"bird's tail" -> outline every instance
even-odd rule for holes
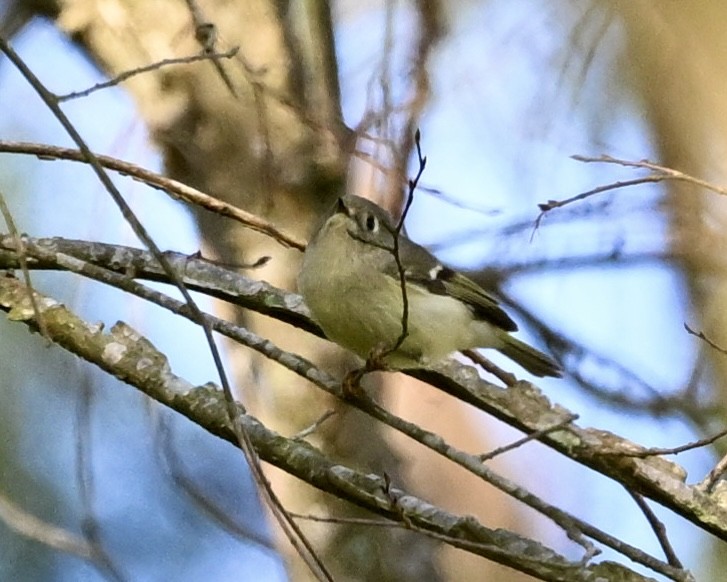
[[[540,377],[562,377],[562,369],[557,363],[548,356],[536,349],[508,334],[504,333],[500,336],[503,341],[503,346],[498,348],[499,351],[535,376]]]

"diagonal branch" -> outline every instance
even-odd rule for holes
[[[331,576],[297,523],[289,517],[264,474],[256,453],[243,426],[237,423],[235,414],[238,407],[232,391],[220,352],[206,319],[177,273],[171,266],[146,228],[138,218],[76,128],[61,108],[56,95],[49,91],[46,87],[4,38],[0,35],[0,50],[19,71],[74,142],[106,191],[118,207],[123,217],[139,240],[149,249],[172,282],[182,295],[194,321],[198,324],[204,335],[222,387],[229,416],[242,452],[256,483],[278,524],[295,550],[318,579],[332,580]]]
[[[411,375],[425,381],[529,434],[539,432],[539,440],[577,461],[660,503],[722,539],[727,541],[727,512],[716,498],[696,486],[685,485],[685,472],[679,465],[658,457],[636,458],[634,454],[648,449],[606,431],[581,428],[573,422],[554,432],[552,428],[573,415],[565,409],[551,404],[534,385],[520,381],[506,390],[484,381],[471,373],[471,368],[450,361],[436,367],[410,371]],[[246,330],[211,317],[208,322],[214,329],[282,364],[335,396],[341,396],[340,384],[298,356],[283,351]],[[394,417],[374,404],[361,401],[356,404],[363,410],[465,467],[470,463],[439,437]],[[266,289],[256,299],[254,295],[246,297],[246,306],[264,311],[263,304],[278,303],[280,311],[289,310],[288,320],[305,321],[307,312],[298,297],[252,281],[249,287]],[[49,265],[54,253],[42,253],[31,240],[25,240],[28,258],[41,255]],[[126,281],[127,289],[155,302],[153,292],[133,288],[137,284],[125,277],[116,276]],[[167,297],[165,307],[188,317],[180,302]],[[247,278],[229,272],[226,281],[236,277],[242,281]],[[240,284],[231,284],[229,288],[246,287]],[[33,261],[29,259],[29,267],[33,268]]]
[[[303,251],[306,243],[283,231],[268,221],[226,202],[204,193],[192,187],[134,164],[109,156],[94,154],[100,166],[131,177],[153,188],[163,191],[173,197],[223,216],[237,221],[247,227],[272,238],[284,246]],[[82,151],[75,149],[43,144],[0,140],[0,152],[34,155],[43,160],[54,160],[58,159],[86,163],[87,161]]]
[[[618,574],[622,580],[646,580],[643,576],[611,561],[590,565],[570,561],[538,543],[504,530],[491,530],[470,517],[461,517],[439,509],[412,495],[387,485],[384,478],[369,474],[365,475],[332,461],[311,445],[275,434],[239,406],[234,419],[241,424],[252,445],[261,458],[320,489],[391,520],[402,522],[408,527],[457,547],[546,580],[596,580],[600,576]],[[174,409],[212,433],[239,447],[239,440],[227,413],[228,402],[222,392],[209,384],[195,387],[173,373],[166,358],[145,338],[124,323],[117,323],[107,334],[86,323],[56,301],[37,294],[36,301],[46,321],[48,332],[53,341],[148,395],[162,404]],[[29,306],[28,289],[11,276],[0,280],[0,309],[10,312],[12,319],[36,329],[35,313]],[[688,573],[674,570],[674,580],[688,580]]]

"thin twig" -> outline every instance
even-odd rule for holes
[[[712,444],[723,437],[727,436],[727,428],[712,436],[672,448],[661,448],[657,447],[647,448],[637,451],[617,451],[619,452],[604,451],[604,454],[612,454],[620,456],[640,458],[646,458],[651,456],[674,455],[691,450],[704,447]]]
[[[551,426],[537,430],[507,445],[496,448],[489,452],[479,455],[480,461],[485,462],[490,460],[502,454],[518,448],[531,441],[540,439],[544,436],[561,429],[578,419],[580,415],[572,414]]]
[[[195,35],[195,39],[200,45],[205,54],[212,56],[212,62],[220,77],[233,96],[237,97],[237,93],[229,76],[222,65],[220,58],[216,56],[215,46],[218,40],[217,27],[203,17],[201,10],[194,0],[186,0],[194,26]]]
[[[654,533],[666,557],[669,564],[673,567],[683,570],[684,568],[681,562],[678,558],[668,538],[665,525],[662,522],[651,509],[642,496],[625,486],[626,490],[633,499],[646,518]]]
[[[704,490],[709,493],[713,493],[717,484],[727,471],[727,456],[725,454],[699,485],[699,488]]]
[[[27,262],[27,255],[25,251],[25,246],[15,224],[13,217],[6,203],[4,195],[0,191],[0,213],[2,214],[10,235],[12,236],[15,243],[17,257],[24,280],[29,292],[29,301],[38,322],[38,328],[41,335],[50,341],[41,312],[38,307],[33,290],[34,289]]]
[[[321,523],[340,524],[359,525],[366,526],[392,528],[403,528],[405,524],[389,520],[364,518],[344,517],[333,517],[319,516],[311,514],[303,514],[295,512],[290,512],[291,516],[297,519]]]
[[[667,181],[680,181],[688,183],[704,188],[720,195],[727,196],[727,189],[679,171],[644,160],[640,161],[632,161],[615,158],[605,155],[594,157],[578,155],[572,155],[572,159],[586,163],[603,163],[619,165],[632,168],[651,170],[653,173],[643,177],[625,181],[619,181],[592,189],[567,199],[561,200],[551,200],[538,205],[541,212],[535,222],[535,230],[539,226],[542,219],[547,212],[593,196],[603,192],[637,185]]]
[[[539,221],[544,214],[554,209],[563,207],[575,202],[586,199],[597,194],[617,189],[621,189],[632,186],[663,181],[668,178],[661,176],[652,176],[644,177],[630,180],[614,182],[606,185],[600,186],[563,200],[549,200],[544,203],[539,203],[538,207],[541,211],[541,215],[535,220]]]
[[[284,246],[304,251],[306,246],[305,242],[281,230],[268,221],[180,182],[128,162],[104,155],[94,154],[100,165],[106,168],[131,177],[156,189],[162,190],[173,197],[206,209],[217,214],[231,218],[249,228],[272,238]],[[43,160],[51,160],[60,159],[85,163],[87,161],[82,151],[74,149],[41,144],[0,140],[0,152],[34,155]]]
[[[402,331],[396,342],[389,352],[393,352],[400,348],[408,335],[409,305],[406,284],[407,284],[405,267],[402,263],[399,250],[401,233],[406,217],[413,201],[415,191],[418,183],[425,169],[427,160],[426,156],[422,156],[421,143],[421,135],[418,129],[415,134],[415,142],[418,161],[418,171],[414,178],[409,180],[408,185],[408,196],[400,218],[394,231],[393,254],[397,267],[402,297]]]
[[[115,86],[137,75],[161,69],[161,68],[175,65],[186,64],[204,60],[230,58],[234,57],[239,52],[239,47],[236,47],[224,53],[213,53],[205,52],[201,54],[184,57],[172,58],[164,59],[148,65],[125,71],[110,80],[96,84],[87,89],[56,96],[59,103],[83,97],[86,97],[97,91]]]
[[[664,179],[683,181],[699,186],[723,196],[727,196],[727,188],[717,186],[714,184],[674,169],[656,164],[647,160],[633,161],[620,159],[605,155],[594,157],[575,155],[571,159],[586,163],[604,163],[620,165],[627,167],[647,169],[664,175]]]
[[[329,409],[320,416],[316,421],[306,428],[302,430],[290,437],[291,439],[296,440],[302,440],[317,431],[320,426],[326,422],[330,418],[336,414],[336,411],[332,409]]]
[[[411,150],[415,145],[421,164],[420,137],[419,126],[424,109],[428,103],[431,92],[431,86],[429,66],[436,47],[440,40],[444,37],[445,27],[444,23],[445,19],[443,3],[439,0],[417,0],[413,3],[418,19],[417,27],[418,35],[410,54],[410,62],[408,67],[411,98],[405,106],[405,113],[400,132],[400,138],[395,151],[396,177],[398,186],[406,175]],[[390,53],[384,58],[391,59]]]
[[[482,367],[486,371],[490,373],[503,382],[507,386],[514,386],[518,381],[515,375],[500,368],[476,350],[472,349],[467,349],[460,352],[474,363]]]
[[[708,337],[702,332],[698,332],[692,329],[688,324],[684,323],[684,327],[687,332],[691,335],[693,335],[706,342],[708,345],[724,355],[727,355],[727,349],[719,345]]]
[[[93,564],[94,550],[91,544],[82,538],[70,532],[42,520],[33,515],[28,513],[11,501],[0,492],[0,521],[17,533],[29,539],[34,540],[51,548],[68,554],[77,556]]]

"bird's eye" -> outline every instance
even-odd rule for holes
[[[378,226],[378,223],[376,217],[370,214],[366,216],[365,225],[365,226],[367,230],[371,232],[375,232]]]

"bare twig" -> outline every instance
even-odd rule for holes
[[[107,81],[96,84],[87,89],[57,96],[58,102],[68,101],[79,98],[86,97],[97,91],[115,86],[137,75],[161,69],[162,68],[175,65],[186,64],[204,60],[226,59],[234,57],[239,52],[239,47],[236,47],[224,53],[213,53],[205,52],[201,54],[184,57],[172,58],[164,59],[148,65],[128,70]]]
[[[727,471],[727,456],[725,454],[699,485],[699,488],[709,493],[713,492],[717,484]]]
[[[100,166],[127,175],[152,187],[168,193],[173,197],[206,209],[217,214],[231,218],[251,229],[271,237],[282,245],[302,251],[305,250],[306,243],[283,231],[264,219],[177,181],[130,163],[109,156],[94,154]],[[35,155],[41,159],[60,159],[79,162],[87,161],[82,151],[43,144],[7,141],[0,140],[0,152]]]
[[[92,563],[94,558],[94,550],[91,544],[82,538],[57,526],[50,524],[28,513],[11,501],[4,495],[0,493],[0,521],[17,533],[59,551],[77,556]]]
[[[535,223],[536,229],[547,212],[593,196],[604,192],[649,183],[657,183],[665,181],[679,181],[689,183],[706,189],[720,195],[727,196],[727,188],[722,187],[679,171],[644,160],[640,161],[632,161],[619,159],[606,155],[594,157],[578,155],[572,155],[572,159],[586,163],[602,163],[613,164],[633,168],[650,170],[652,173],[646,176],[630,180],[616,182],[595,188],[563,200],[549,200],[538,205],[541,212]]]
[[[5,222],[9,233],[13,238],[15,245],[18,260],[25,284],[29,290],[29,297],[32,308],[36,315],[40,334],[44,337],[49,338],[46,330],[42,315],[38,308],[33,291],[33,286],[27,262],[27,255],[25,251],[25,246],[15,224],[13,217],[6,203],[4,195],[0,191],[0,212],[3,216]]]
[[[330,418],[336,414],[336,410],[330,409],[325,412],[313,423],[309,426],[295,434],[291,438],[295,440],[300,440],[304,439],[317,431],[320,427],[323,424]]]
[[[669,448],[652,447],[637,451],[620,451],[616,452],[604,451],[605,454],[615,454],[620,456],[624,456],[638,458],[646,458],[650,456],[671,455],[676,455],[681,453],[710,445],[727,435],[727,428],[712,436],[689,443],[675,447]]]
[[[676,170],[653,163],[646,160],[638,161],[631,161],[619,159],[606,155],[595,157],[572,155],[572,159],[586,163],[604,163],[615,164],[627,167],[652,170],[652,174],[640,178],[624,181],[619,181],[606,185],[598,187],[561,201],[553,200],[539,204],[541,214],[538,219],[545,213],[553,209],[562,207],[577,201],[582,200],[603,192],[648,183],[656,183],[670,180],[687,182],[704,188],[721,195],[727,195],[727,189],[720,187],[708,182]]]
[[[393,247],[392,251],[397,267],[402,297],[402,330],[400,335],[390,351],[396,351],[403,343],[408,335],[409,304],[406,286],[406,274],[404,265],[402,263],[400,253],[400,238],[402,229],[407,215],[413,201],[415,191],[418,183],[426,167],[427,157],[422,155],[421,144],[421,135],[419,130],[416,130],[414,139],[416,147],[418,162],[418,171],[414,178],[409,180],[408,185],[408,195],[400,218],[393,234]]]
[[[545,427],[529,434],[524,437],[504,446],[499,447],[489,452],[479,455],[480,461],[485,462],[490,460],[502,454],[518,448],[531,441],[537,440],[550,433],[562,429],[579,418],[578,414],[573,414],[549,427]]]
[[[575,160],[586,163],[603,163],[614,164],[628,167],[646,169],[656,172],[656,176],[664,176],[656,181],[665,180],[674,180],[687,182],[704,188],[720,195],[727,196],[727,188],[717,186],[714,184],[674,169],[656,164],[647,160],[633,161],[620,159],[605,155],[594,157],[575,155],[571,157]]]
[[[631,496],[646,518],[654,533],[670,565],[683,571],[683,566],[681,562],[678,558],[668,538],[665,525],[658,518],[648,505],[643,497],[639,494],[626,487],[627,492]]]
[[[415,141],[418,160],[418,171],[414,178],[408,181],[408,195],[400,217],[391,233],[393,241],[391,248],[386,244],[368,243],[379,246],[392,254],[396,265],[402,301],[401,332],[393,345],[375,346],[371,351],[363,368],[350,372],[346,378],[345,385],[353,390],[358,386],[361,379],[366,372],[384,369],[384,357],[398,350],[409,335],[409,303],[407,290],[406,269],[402,262],[400,254],[401,234],[407,214],[413,201],[414,193],[418,183],[426,167],[427,157],[422,155],[420,140],[421,136],[417,129],[415,137]]]
[[[229,76],[222,65],[221,58],[217,56],[215,48],[217,41],[217,27],[212,23],[203,17],[201,10],[195,0],[186,0],[194,26],[195,35],[195,39],[200,45],[204,54],[208,55],[212,58],[212,62],[220,77],[233,96],[237,97],[237,93]]]
[[[240,275],[238,266],[231,267],[233,271],[220,267],[216,262],[180,253],[166,252],[165,256],[183,278],[188,288],[245,308],[252,309],[318,335],[323,335],[318,325],[311,321],[309,311],[299,297],[289,295],[264,281],[251,279]],[[34,250],[28,257],[29,268],[44,270],[68,270],[68,257],[99,267],[99,273],[111,272],[123,275],[122,282],[130,278],[168,283],[169,279],[151,253],[140,249],[96,242],[71,240],[56,237],[44,239],[22,237],[25,245]],[[17,247],[12,237],[0,235],[0,269],[18,269]],[[104,284],[115,285],[113,281],[103,279]]]
[[[438,43],[444,36],[445,27],[444,22],[445,18],[443,6],[440,0],[416,0],[414,4],[419,22],[418,30],[419,34],[411,53],[411,59],[409,71],[409,80],[412,85],[412,97],[406,105],[406,115],[402,125],[395,156],[397,186],[401,183],[406,175],[410,153],[415,146],[421,165],[420,134],[418,128],[421,116],[429,100],[431,89],[429,70],[429,64]],[[390,59],[390,54],[385,56]]]
[[[460,352],[473,362],[481,367],[486,371],[490,373],[503,382],[507,386],[512,386],[517,383],[517,379],[515,375],[502,369],[496,365],[487,358],[477,351],[473,349],[467,349]]]
[[[665,177],[651,176],[624,181],[619,181],[609,184],[597,187],[569,198],[562,200],[548,200],[547,202],[538,204],[541,213],[536,220],[537,225],[544,215],[544,214],[554,209],[563,207],[575,202],[586,199],[597,194],[609,191],[647,183],[659,182],[668,179]]]
[[[684,328],[689,334],[697,337],[705,342],[711,347],[721,353],[727,356],[727,349],[719,345],[708,337],[702,332],[698,332],[692,329],[688,324],[684,323]]]

